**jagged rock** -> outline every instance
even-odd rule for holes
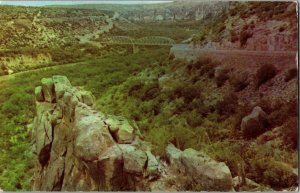
[[[184,170],[183,169],[183,168],[180,158],[182,154],[182,151],[178,149],[172,144],[168,144],[168,146],[167,146],[165,151],[166,153],[167,158],[170,164],[172,165],[180,171]]]
[[[142,175],[145,168],[145,166],[147,159],[147,155],[144,151],[140,150],[137,150],[133,151],[125,152],[123,156],[124,156],[124,168],[126,172],[133,174]]]
[[[90,161],[97,160],[102,153],[109,147],[115,143],[101,117],[97,116],[97,114],[93,114],[90,109],[77,106],[75,114],[75,128],[74,132],[78,134],[75,140],[75,152],[78,157],[83,160]],[[86,117],[86,113],[90,110],[90,115]]]
[[[114,116],[110,116],[109,118],[105,120],[105,122],[108,126],[110,131],[118,143],[132,143],[132,142],[134,139],[134,129],[126,119],[121,117]]]
[[[255,107],[254,107],[251,113],[243,118],[241,124],[241,128],[242,132],[245,137],[255,137],[261,134],[265,131],[266,116],[267,116],[265,112],[263,111],[261,107],[257,106]]]
[[[235,190],[240,191],[253,191],[259,188],[261,186],[252,180],[247,178],[245,179],[245,183],[246,184],[242,185],[242,181],[241,177],[237,176],[233,178],[233,185],[235,189]]]
[[[134,151],[135,147],[125,144],[129,147],[120,147],[122,146],[116,144],[106,150],[106,152],[102,155],[100,159],[99,158],[98,168],[103,172],[99,173],[100,179],[102,179],[102,184],[104,184],[104,189],[109,190],[121,190],[122,188],[127,186],[127,180],[125,177],[125,175],[123,167],[124,162],[123,159],[123,150],[126,149],[129,151]]]
[[[35,150],[38,157],[36,165],[36,170],[34,178],[33,190],[62,191],[71,191],[124,190],[135,190],[139,188],[145,190],[141,183],[146,175],[147,163],[148,157],[146,151],[145,144],[138,140],[131,144],[118,144],[118,142],[123,143],[132,143],[137,133],[127,120],[121,120],[110,117],[112,123],[118,122],[117,140],[114,139],[105,122],[106,119],[104,115],[92,109],[94,99],[90,92],[87,92],[73,88],[67,78],[62,76],[54,76],[54,77],[42,80],[42,93],[47,96],[44,102],[37,99],[37,115],[34,119],[33,127],[34,138],[36,145]],[[154,164],[150,160],[148,168],[152,171]]]
[[[82,102],[88,105],[89,106],[93,106],[95,100],[94,97],[91,92],[82,90],[80,92],[82,98]]]
[[[54,102],[55,98],[54,89],[54,83],[52,78],[44,78],[41,80],[42,84],[42,89],[44,97],[46,102],[50,102],[50,103]]]
[[[167,155],[170,160],[171,166],[166,165],[161,160],[156,158],[151,152],[151,144],[142,140],[142,138],[136,125],[132,125],[124,118],[112,116],[107,117],[93,109],[93,97],[89,92],[85,92],[73,87],[65,76],[55,76],[54,77],[42,80],[42,87],[36,89],[41,91],[38,95],[43,94],[46,100],[36,97],[36,106],[37,114],[34,120],[32,130],[35,143],[34,149],[37,156],[32,190],[37,191],[119,191],[123,190],[130,191],[171,190],[178,191],[185,187],[185,181],[176,180],[178,174],[172,174],[170,168],[177,164],[188,174],[180,174],[184,180],[188,176],[201,177],[201,184],[205,183],[210,184],[227,189],[225,182],[221,179],[226,168],[220,169],[223,164],[211,161],[204,164],[202,168],[204,172],[210,172],[207,174],[202,174],[200,170],[194,169],[195,174],[192,174],[191,168],[198,164],[199,158],[195,157],[183,156],[186,151],[182,152],[170,144],[167,148]],[[213,170],[210,168],[213,162],[217,167]],[[170,180],[175,180],[175,185],[169,185]],[[209,174],[214,176],[208,179],[203,178]],[[220,181],[221,185],[213,184]],[[195,180],[197,184],[199,181]]]
[[[71,86],[71,84],[68,79],[64,76],[53,76],[53,80],[55,92],[56,99],[60,99],[64,94],[67,88]]]
[[[206,155],[193,149],[189,148],[189,149],[184,150],[181,156],[181,161],[185,168],[186,173],[198,184],[205,190],[216,191],[232,191],[232,177],[229,169],[224,162],[217,162],[211,159]]]
[[[157,160],[153,154],[152,155],[151,151],[146,151],[147,157],[147,165],[146,174],[151,180],[157,178],[159,176],[159,172],[158,168],[159,164]]]
[[[43,95],[42,88],[43,87],[39,86],[35,88],[35,94],[36,100],[40,102],[44,101],[44,96]]]
[[[52,104],[46,103],[47,104],[40,105],[38,104],[36,108],[37,110],[37,116],[34,121],[33,128],[33,136],[35,136],[36,142],[36,153],[39,154],[39,153],[42,149],[44,147],[51,143],[52,137],[52,127],[48,119],[48,113],[52,108]]]

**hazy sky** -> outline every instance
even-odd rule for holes
[[[68,4],[66,5],[73,4],[148,4],[159,3],[172,2],[170,1],[166,1],[156,0],[158,1],[140,0],[131,1],[123,0],[111,0],[107,1],[97,0],[73,0],[53,1],[40,1],[34,0],[28,1],[8,0],[0,0],[0,5],[14,5],[31,6],[35,6],[54,5],[63,5]]]

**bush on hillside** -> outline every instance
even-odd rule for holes
[[[284,140],[287,145],[289,145],[293,148],[297,148],[298,144],[298,121],[297,117],[290,117],[283,125],[283,130]]]
[[[297,177],[292,171],[292,167],[288,164],[274,160],[273,158],[267,157],[262,157],[258,159],[253,159],[251,162],[251,169],[253,172],[255,179],[256,182],[267,184],[277,188],[285,188],[290,187],[297,184]]]
[[[293,69],[289,69],[285,75],[285,82],[288,82],[293,79],[297,77],[298,73],[298,69],[296,68],[291,68]]]
[[[172,101],[173,100],[177,98],[184,98],[184,102],[186,103],[190,103],[191,102],[196,98],[200,98],[202,97],[201,92],[197,85],[193,85],[187,84],[189,85],[182,83],[178,83],[175,88],[172,89],[174,90],[169,93],[169,97]]]
[[[154,99],[155,98],[160,94],[160,90],[157,84],[150,84],[152,85],[147,85],[144,89],[144,94],[142,98],[143,101],[148,100]]]
[[[193,68],[191,69],[197,70],[201,69],[204,65],[211,64],[212,62],[211,58],[207,57],[200,57],[192,66]]]
[[[196,109],[194,109],[194,110],[188,113],[187,118],[187,123],[193,128],[200,126],[203,120],[202,115],[198,113]]]
[[[238,102],[238,98],[237,98],[236,94],[232,93],[228,93],[222,100],[217,103],[216,108],[217,112],[221,115],[227,115],[235,113],[237,106]]]
[[[140,81],[136,81],[135,83],[134,81],[128,90],[128,96],[139,98],[140,96],[140,92],[143,87],[144,87],[144,83]]]
[[[257,84],[256,82],[257,88],[258,88],[263,84],[269,80],[276,76],[277,72],[277,70],[275,66],[271,64],[266,64],[262,66],[257,70],[256,77]]]
[[[216,83],[218,87],[220,87],[224,85],[226,80],[230,79],[229,78],[229,74],[228,76],[229,70],[230,69],[221,69],[217,77],[216,78]]]
[[[236,73],[232,75],[229,80],[230,84],[234,89],[235,92],[237,92],[241,91],[246,88],[249,84],[248,78],[248,74],[246,73]]]
[[[297,116],[298,114],[297,110],[298,104],[297,100],[294,100],[286,103],[282,103],[278,102],[275,107],[271,107],[269,103],[265,99],[265,102],[261,102],[262,106],[261,107],[265,106],[266,111],[269,115],[268,116],[268,121],[270,125],[270,126],[274,127],[282,125],[289,117]]]

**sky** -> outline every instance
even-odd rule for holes
[[[156,0],[157,1],[149,0],[136,0],[132,1],[122,0],[111,0],[107,1],[99,0],[68,0],[58,1],[52,0],[48,1],[42,0],[43,1],[32,0],[28,1],[12,0],[0,0],[0,5],[12,5],[31,6],[36,6],[55,5],[61,5],[80,4],[148,4],[159,3],[172,2],[170,1],[164,0],[166,1]]]

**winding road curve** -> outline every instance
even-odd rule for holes
[[[107,25],[105,26],[101,26],[101,29],[99,29],[91,33],[83,35],[84,36],[77,36],[78,39],[79,37],[79,43],[83,44],[88,43],[93,45],[97,47],[101,47],[101,44],[100,46],[99,42],[92,41],[93,38],[98,38],[101,34],[109,32],[113,27],[114,26],[114,22],[113,21],[119,17],[119,15],[116,11],[113,16],[114,17],[109,18],[108,16],[106,19]]]

